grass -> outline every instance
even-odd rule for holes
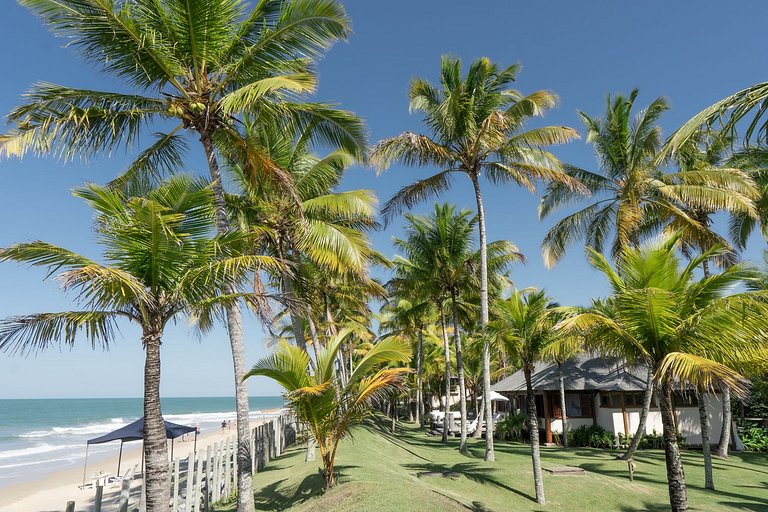
[[[587,476],[543,476],[547,505],[540,506],[535,503],[529,446],[522,444],[496,442],[496,463],[483,462],[484,440],[470,440],[470,456],[463,456],[457,451],[458,441],[453,439],[446,445],[408,425],[400,425],[396,437],[372,421],[352,432],[355,438],[346,440],[339,451],[337,462],[340,485],[323,493],[323,480],[318,470],[318,463],[304,463],[304,448],[295,446],[254,477],[257,510],[311,512],[332,510],[336,512],[368,510],[401,512],[430,510],[451,511],[592,511],[662,511],[669,510],[663,451],[641,451],[636,456],[635,482],[629,483],[626,462],[615,459],[617,452],[594,449],[542,448],[542,467],[569,465],[584,468]],[[768,456],[757,454],[734,454],[727,459],[714,461],[715,492],[703,490],[703,467],[701,453],[690,451],[683,454],[691,509],[711,512],[733,510],[768,511]],[[219,511],[235,511],[234,505],[229,505]]]

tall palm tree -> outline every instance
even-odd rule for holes
[[[580,188],[579,182],[562,172],[559,161],[545,149],[550,145],[568,142],[578,136],[576,130],[560,126],[547,126],[525,130],[525,124],[530,118],[541,115],[556,104],[558,96],[548,91],[538,91],[526,96],[508,87],[519,71],[519,65],[500,68],[485,57],[471,63],[466,76],[462,78],[461,59],[445,56],[441,60],[439,89],[423,79],[414,79],[410,86],[410,109],[421,113],[432,135],[408,132],[380,141],[373,150],[371,159],[378,168],[385,169],[396,161],[415,166],[433,166],[441,169],[438,173],[402,188],[385,205],[382,211],[386,219],[448,189],[455,174],[464,174],[472,184],[477,206],[480,258],[480,328],[488,325],[488,257],[486,253],[486,220],[479,179],[484,176],[493,183],[514,183],[534,192],[536,182],[558,182],[572,188]],[[490,347],[484,344],[484,400],[489,429],[493,428],[490,410]],[[486,436],[486,460],[494,461],[493,436]]]
[[[755,215],[753,200],[756,196],[753,182],[745,174],[733,169],[710,165],[683,168],[673,173],[664,173],[657,162],[662,141],[661,130],[657,122],[668,106],[665,98],[657,98],[646,108],[633,117],[632,112],[638,93],[637,88],[628,95],[607,96],[605,117],[595,119],[583,112],[578,112],[588,131],[587,139],[594,147],[601,168],[598,172],[567,166],[567,173],[584,184],[592,200],[589,205],[561,219],[549,230],[542,243],[544,259],[548,266],[555,265],[572,243],[582,239],[590,246],[601,252],[612,235],[611,254],[615,257],[628,247],[637,247],[643,237],[665,225],[662,219],[671,220],[677,228],[699,233],[709,233],[705,226],[682,207],[703,211],[725,210],[732,213],[742,212],[751,217]],[[558,208],[584,200],[584,192],[554,182],[549,187],[539,206],[539,216],[542,220]]]
[[[282,342],[274,354],[257,362],[246,376],[266,376],[281,384],[299,419],[306,425],[320,448],[326,488],[332,487],[336,482],[334,470],[336,452],[340,441],[350,434],[351,427],[358,423],[369,414],[371,402],[386,399],[391,392],[403,388],[405,374],[409,372],[407,368],[381,367],[391,363],[407,363],[411,357],[408,344],[396,338],[384,339],[375,344],[359,362],[346,384],[340,385],[333,375],[333,369],[337,353],[344,338],[349,334],[349,330],[343,329],[321,351],[314,371],[310,371],[309,356],[303,349]]]
[[[735,265],[717,273],[697,280],[693,272],[704,260],[722,256],[723,249],[717,247],[695,257],[683,268],[676,253],[679,247],[677,238],[673,237],[638,249],[624,249],[614,268],[597,250],[588,249],[590,263],[606,275],[612,290],[609,307],[582,312],[561,322],[560,329],[583,334],[593,348],[607,355],[623,357],[630,363],[641,363],[650,368],[659,391],[670,503],[674,512],[688,510],[687,490],[676,434],[673,407],[673,393],[676,386],[712,392],[718,385],[728,386],[737,395],[744,396],[746,381],[734,368],[764,356],[765,329],[768,325],[768,305],[763,298],[749,291],[725,296],[734,286],[750,278],[751,272],[742,265]]]
[[[480,263],[481,253],[475,250],[472,238],[477,218],[468,210],[455,211],[455,206],[447,204],[436,204],[431,215],[424,217],[407,214],[406,240],[395,239],[395,245],[405,252],[407,260],[395,260],[407,267],[410,280],[417,279],[431,292],[424,294],[433,296],[443,325],[448,323],[446,316],[451,318],[458,379],[461,417],[460,451],[466,452],[467,424],[466,391],[459,320],[459,299],[476,289],[478,282],[476,270]],[[514,245],[506,241],[498,241],[490,244],[486,249],[488,255],[493,284],[498,288],[498,274],[515,261],[523,258]],[[446,367],[449,372],[449,351],[446,347]],[[447,393],[451,382],[446,379]],[[446,345],[448,329],[444,329]],[[446,402],[450,395],[446,393]],[[447,316],[444,307],[448,309]]]
[[[255,299],[255,295],[237,291],[243,279],[253,271],[278,265],[269,257],[240,255],[250,242],[244,235],[233,233],[211,237],[214,227],[213,190],[208,184],[179,175],[142,197],[127,198],[120,192],[92,185],[76,190],[75,195],[85,200],[96,213],[96,231],[103,250],[103,263],[41,241],[18,244],[0,251],[0,261],[11,260],[48,268],[49,276],[61,271],[57,277],[65,291],[75,291],[77,302],[83,305],[83,310],[10,317],[0,321],[0,350],[25,353],[38,351],[55,344],[74,346],[79,335],[85,337],[93,347],[107,348],[112,344],[119,321],[124,319],[138,324],[142,328],[141,344],[146,354],[144,374],[144,456],[146,463],[145,483],[147,512],[167,512],[170,497],[169,491],[166,436],[160,404],[160,348],[164,329],[167,324],[184,315],[209,320],[216,315],[212,310],[244,298]]]
[[[66,158],[86,158],[122,147],[134,148],[151,135],[145,132],[153,125],[163,127],[113,185],[150,181],[183,168],[188,145],[184,133],[199,140],[206,158],[216,200],[216,226],[221,235],[230,230],[217,154],[235,155],[245,162],[264,160],[260,155],[246,155],[242,146],[237,116],[244,112],[283,115],[299,126],[316,125],[315,135],[335,147],[341,146],[359,156],[365,143],[362,124],[354,115],[323,104],[298,103],[289,99],[313,90],[317,79],[311,67],[313,60],[349,33],[349,18],[337,0],[262,0],[252,10],[239,0],[217,0],[105,2],[101,0],[20,0],[22,4],[38,15],[55,34],[68,39],[68,45],[77,50],[86,62],[125,83],[129,92],[88,90],[39,81],[25,96],[27,103],[13,110],[8,117],[14,128],[0,139],[0,156],[21,156],[29,151]],[[246,370],[241,313],[237,301],[227,305],[227,325],[233,357],[238,437],[238,512],[253,511],[247,386],[242,380]],[[290,179],[273,165],[274,177],[290,187]]]
[[[562,429],[562,439],[563,447],[568,448],[568,431],[567,408],[565,386],[565,378],[563,370],[563,365],[578,355],[583,352],[583,341],[577,336],[572,336],[554,335],[549,344],[542,349],[542,358],[554,362],[558,368],[558,374],[560,401]],[[560,316],[555,315],[554,320],[556,321],[563,318],[560,312]]]
[[[506,351],[523,370],[526,383],[526,401],[536,499],[537,503],[544,504],[545,500],[539,446],[539,431],[535,398],[532,382],[532,377],[535,363],[544,358],[544,350],[555,341],[558,335],[554,329],[557,317],[553,312],[554,302],[542,291],[530,289],[526,290],[514,290],[508,298],[499,300],[494,305],[494,319],[491,325],[495,335],[503,345]]]

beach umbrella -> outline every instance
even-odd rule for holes
[[[83,474],[83,486],[85,485],[85,481],[89,446],[93,444],[100,444],[113,441],[121,440],[117,472],[117,476],[119,476],[122,456],[122,451],[124,442],[143,440],[144,422],[144,417],[141,418],[114,431],[92,439],[87,441],[84,467]],[[186,433],[192,432],[196,432],[196,427],[185,426],[165,421],[166,437],[172,440]],[[195,439],[195,446],[196,448],[197,433]],[[172,442],[172,455],[173,453],[173,440]],[[142,467],[143,465],[143,452],[142,454]]]

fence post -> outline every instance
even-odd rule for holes
[[[187,459],[186,489],[186,493],[184,507],[185,512],[191,512],[191,502],[193,490],[193,485],[192,487],[194,473],[195,457],[195,452],[190,452]]]
[[[73,501],[67,501],[67,503],[65,511],[68,512],[74,512],[75,508],[75,502]]]
[[[195,486],[195,490],[193,498],[193,506],[195,511],[199,512],[200,506],[200,501],[201,487],[203,475],[203,462],[204,458],[203,453],[196,453],[197,462],[197,466]]]
[[[251,467],[252,475],[258,472],[257,464],[256,451],[256,438],[257,426],[251,429],[249,437],[250,450],[251,462]]]
[[[133,476],[133,471],[129,471],[128,478],[123,478],[122,484],[119,503],[118,512],[127,512],[128,508],[128,502],[130,497],[130,493],[131,483]]]
[[[174,461],[173,489],[172,506],[172,512],[178,512],[179,485],[180,463],[180,459],[177,457]]]
[[[103,496],[103,486],[97,484],[94,505],[94,512],[101,512]]]

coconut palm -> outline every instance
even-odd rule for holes
[[[93,347],[110,348],[120,320],[127,320],[142,327],[141,344],[146,354],[144,377],[144,440],[146,511],[167,512],[170,497],[169,490],[166,435],[160,404],[160,347],[165,326],[183,315],[196,318],[204,329],[217,314],[217,309],[243,298],[257,302],[255,294],[236,291],[243,279],[255,270],[278,267],[272,257],[239,255],[251,242],[244,234],[232,233],[211,237],[214,227],[213,189],[205,183],[180,175],[141,197],[128,198],[120,192],[90,185],[75,191],[96,213],[96,231],[103,250],[103,263],[44,242],[23,243],[0,250],[0,261],[11,260],[47,268],[51,277],[54,273],[65,291],[74,291],[82,310],[53,313],[42,313],[6,318],[0,322],[0,350],[27,353],[45,349],[52,345],[75,346],[78,337],[85,337]]]
[[[577,137],[575,129],[559,126],[548,126],[524,130],[525,124],[530,118],[541,115],[556,104],[558,96],[548,91],[538,91],[526,96],[509,88],[519,69],[518,65],[500,68],[485,57],[470,64],[466,77],[461,76],[461,59],[445,56],[441,58],[440,89],[423,79],[414,79],[410,86],[410,109],[421,113],[432,135],[408,132],[380,141],[373,150],[371,159],[378,168],[385,169],[396,161],[415,166],[433,166],[441,169],[438,173],[402,188],[385,205],[382,212],[386,218],[391,218],[406,209],[447,190],[455,174],[463,174],[471,181],[477,206],[480,258],[480,325],[482,329],[488,324],[488,258],[486,252],[486,220],[479,179],[484,176],[493,183],[514,183],[534,192],[536,182],[562,182],[568,187],[579,188],[578,182],[563,172],[558,160],[545,149],[549,146],[567,142]],[[490,350],[486,343],[484,347],[484,391],[486,414],[491,430],[492,420],[490,412]],[[494,460],[493,436],[486,436],[486,460]]]
[[[685,166],[675,173],[664,173],[657,164],[661,143],[661,130],[657,122],[668,106],[666,99],[658,98],[633,118],[632,112],[638,93],[637,88],[628,95],[607,96],[605,117],[594,118],[582,112],[578,112],[588,131],[587,140],[592,143],[599,161],[600,171],[596,172],[568,166],[567,173],[584,184],[593,200],[589,205],[561,219],[549,230],[542,243],[545,264],[552,266],[563,256],[567,248],[579,239],[601,252],[612,235],[611,254],[615,257],[628,247],[636,247],[643,238],[671,222],[676,229],[707,235],[712,234],[689,210],[711,212],[721,210],[755,216],[753,200],[757,196],[752,180],[738,170],[710,165]],[[581,201],[584,197],[583,192],[554,182],[549,187],[539,206],[539,218],[545,218],[558,208]]]
[[[505,351],[522,368],[526,383],[526,401],[536,499],[537,503],[544,504],[545,500],[539,446],[539,432],[535,398],[532,382],[532,377],[535,363],[543,359],[545,348],[549,346],[560,336],[554,329],[557,317],[553,312],[554,304],[544,291],[529,289],[525,290],[513,290],[509,298],[497,300],[494,304],[494,319],[490,327],[494,335],[504,347]]]
[[[565,387],[565,379],[563,371],[563,365],[567,362],[583,352],[583,341],[577,336],[570,336],[556,335],[542,351],[542,355],[543,359],[554,362],[558,368],[558,374],[562,429],[562,441],[563,447],[568,448],[568,432],[567,409]],[[557,321],[559,317],[555,315],[554,321]]]
[[[244,162],[264,162],[263,156],[245,154],[237,117],[242,113],[267,113],[283,117],[300,126],[314,125],[317,138],[360,155],[365,141],[361,122],[353,115],[322,104],[304,104],[291,100],[315,88],[316,77],[311,67],[313,60],[349,33],[349,20],[341,4],[334,0],[262,0],[252,10],[241,0],[217,0],[105,2],[101,0],[20,0],[22,4],[38,15],[55,34],[64,37],[83,59],[126,85],[127,92],[83,89],[44,82],[36,83],[24,96],[26,102],[8,114],[14,129],[0,138],[0,156],[21,156],[30,151],[70,159],[77,157],[85,159],[123,147],[133,148],[147,140],[153,140],[112,185],[151,181],[183,167],[188,147],[186,135],[200,140],[215,192],[218,233],[230,230],[217,154],[233,155]],[[241,312],[236,301],[227,306],[227,325],[233,355],[238,437],[238,512],[253,511],[247,387],[241,380],[246,370]],[[290,186],[290,179],[276,166],[272,166],[274,178]],[[146,132],[156,126],[157,133]]]
[[[321,351],[314,371],[310,371],[309,356],[303,349],[282,342],[274,354],[257,362],[246,377],[259,375],[271,378],[280,384],[298,417],[307,427],[320,448],[326,489],[335,485],[334,463],[339,442],[350,433],[350,429],[369,414],[371,402],[387,399],[392,392],[403,388],[405,375],[411,370],[404,368],[381,367],[388,364],[407,363],[411,357],[408,344],[396,338],[390,338],[378,341],[358,363],[346,384],[340,385],[333,375],[333,369],[340,346],[350,331],[343,328]]]
[[[478,274],[476,270],[479,266],[481,255],[474,248],[472,240],[476,219],[470,210],[455,211],[454,205],[436,203],[433,214],[423,217],[407,214],[406,239],[395,239],[395,245],[405,253],[407,259],[396,259],[405,273],[406,279],[418,281],[423,295],[433,297],[442,325],[447,325],[449,316],[452,325],[453,337],[459,386],[459,394],[461,417],[461,432],[460,451],[466,452],[466,432],[467,416],[462,347],[459,320],[459,299],[477,288]],[[515,261],[523,258],[514,245],[504,240],[491,243],[486,251],[489,255],[490,271],[494,277],[494,284],[497,288],[498,274]],[[446,374],[449,373],[449,353],[446,328],[444,334],[446,345]],[[450,379],[446,377],[446,402],[449,396]]]
[[[558,327],[564,331],[583,334],[592,348],[605,354],[624,358],[629,364],[641,363],[650,368],[659,391],[670,502],[673,512],[688,510],[687,492],[674,421],[673,394],[676,386],[713,392],[718,385],[727,386],[738,396],[744,396],[746,381],[734,368],[764,356],[761,346],[768,323],[768,306],[762,297],[750,292],[725,295],[736,285],[750,278],[751,274],[745,266],[739,264],[698,280],[693,272],[704,260],[722,256],[725,249],[716,247],[692,258],[686,266],[682,266],[678,256],[679,240],[674,237],[637,249],[624,249],[614,267],[596,250],[588,248],[589,262],[607,276],[612,292],[608,307],[594,308],[563,320]]]

